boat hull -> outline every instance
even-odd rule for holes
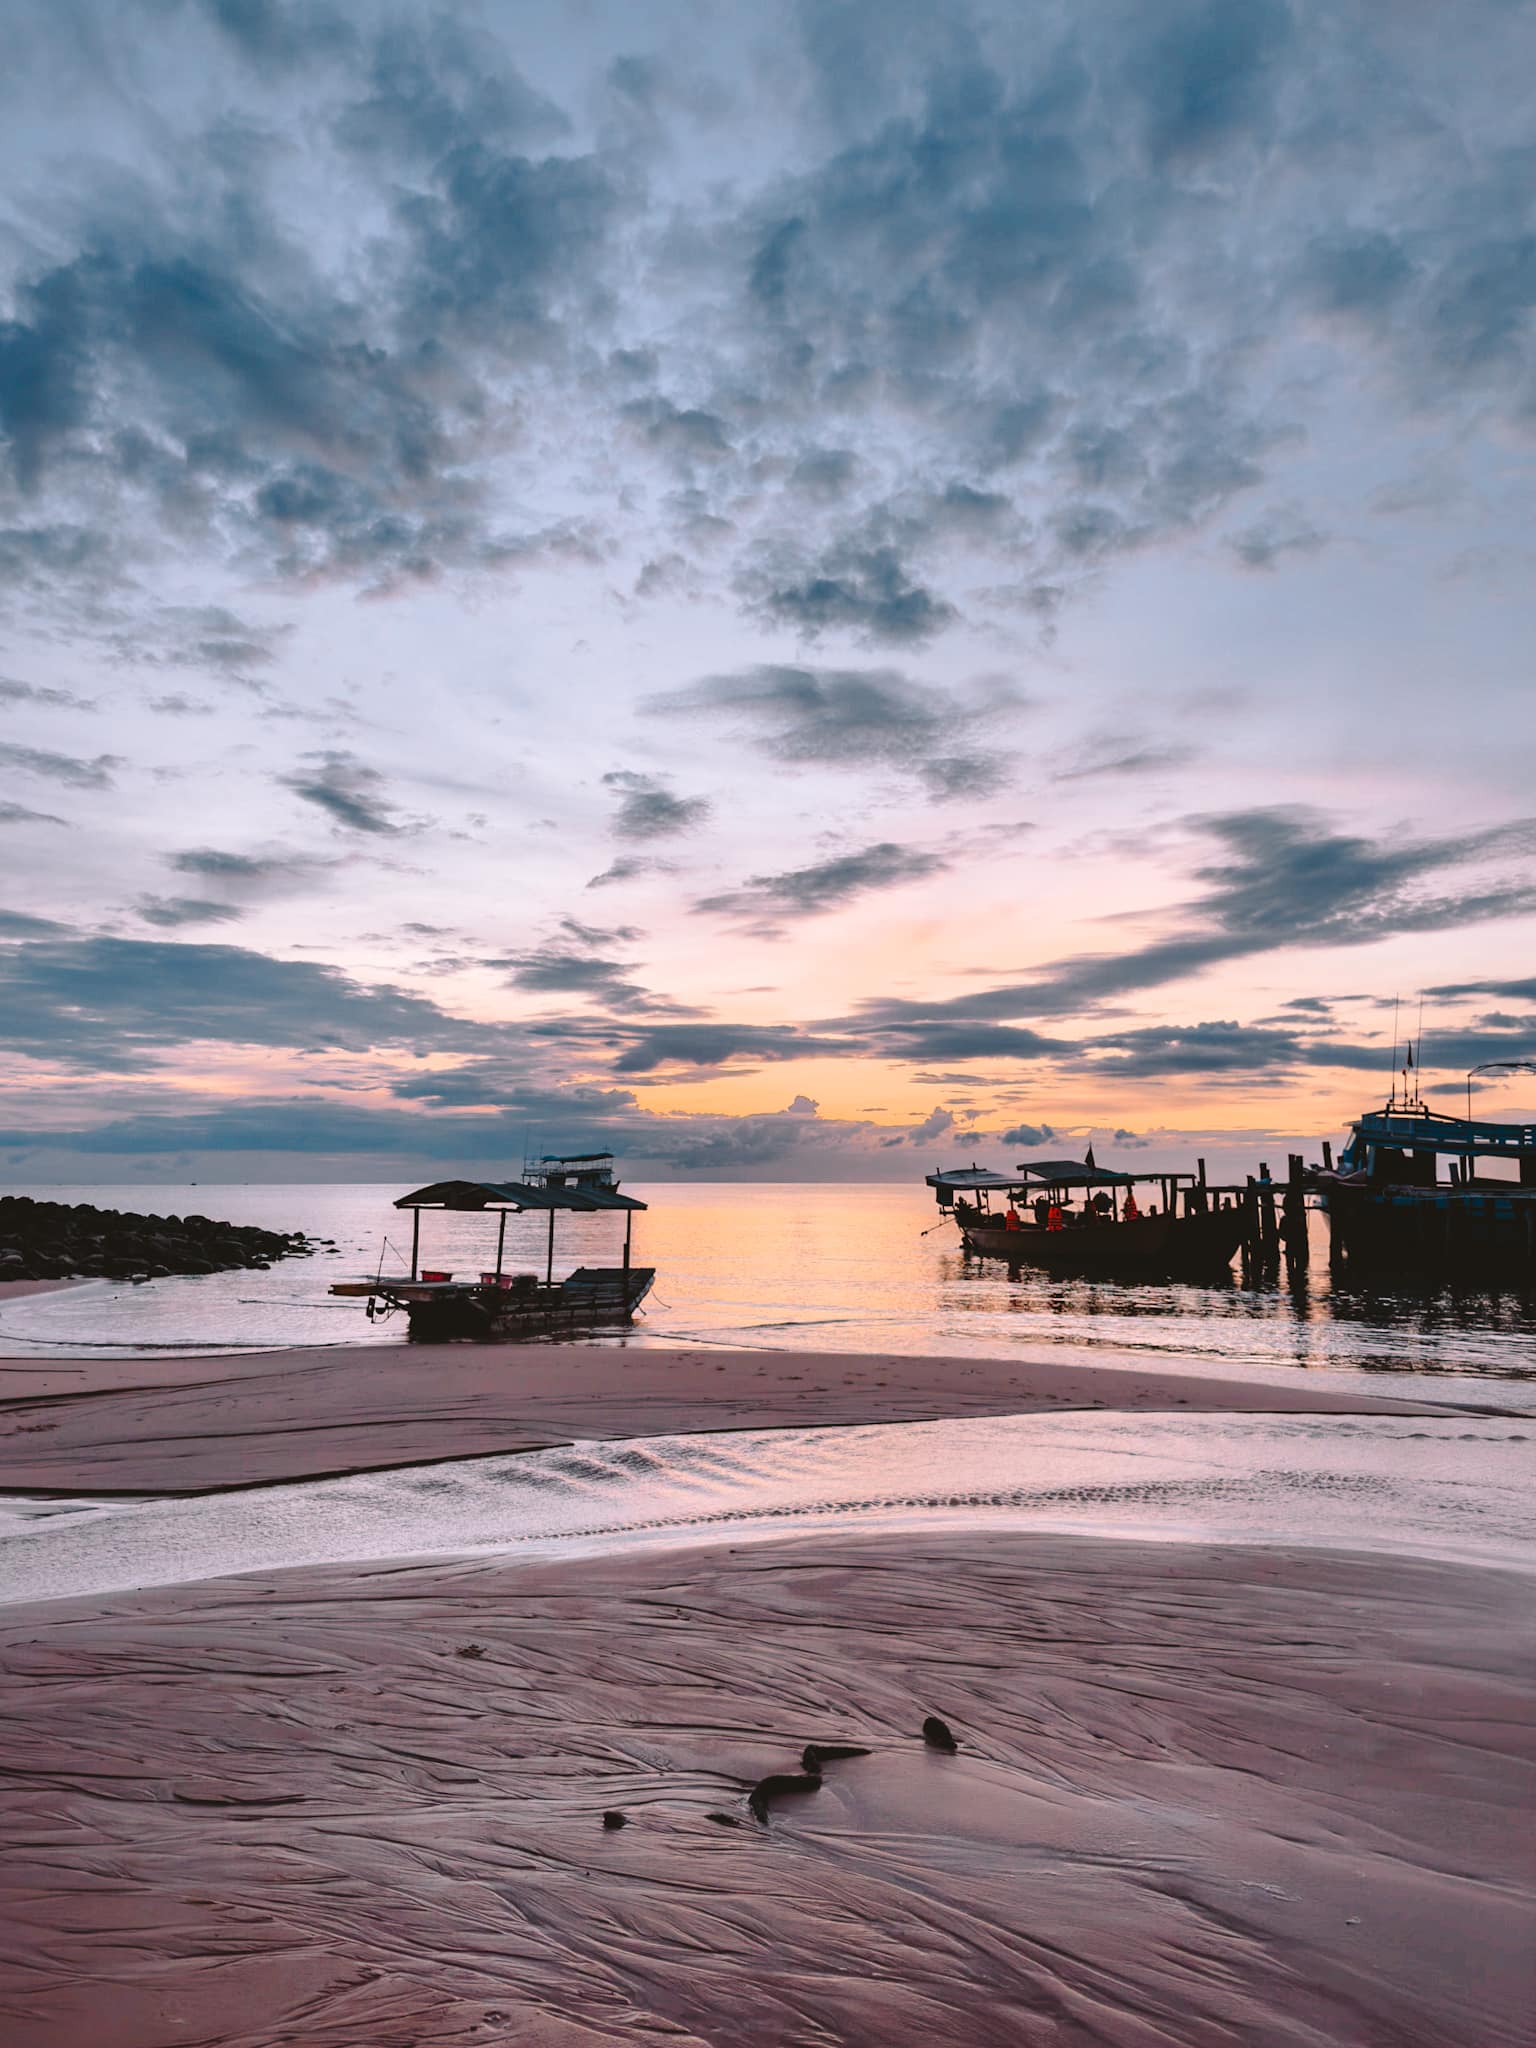
[[[491,1284],[474,1285],[385,1279],[337,1284],[332,1293],[368,1298],[370,1318],[379,1319],[404,1310],[411,1341],[510,1341],[621,1325],[630,1321],[652,1287],[657,1269],[632,1265],[625,1268],[580,1268],[561,1283],[524,1285],[511,1289]]]
[[[1468,1274],[1536,1285],[1536,1189],[1511,1185],[1506,1189],[1355,1185],[1339,1181],[1318,1190],[1329,1219],[1333,1257],[1357,1270],[1401,1273]]]
[[[1082,1277],[1217,1278],[1228,1270],[1243,1238],[1243,1217],[1235,1208],[1182,1218],[1161,1216],[1073,1225],[1054,1232],[1033,1225],[1011,1230],[974,1218],[961,1225],[966,1249],[979,1255],[1041,1266],[1052,1273]]]

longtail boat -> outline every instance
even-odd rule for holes
[[[385,1274],[382,1262],[374,1277],[335,1283],[328,1291],[335,1296],[365,1299],[370,1321],[404,1311],[412,1340],[511,1338],[573,1331],[629,1322],[653,1285],[656,1268],[631,1263],[633,1215],[648,1204],[618,1191],[609,1154],[545,1159],[525,1166],[523,1180],[503,1183],[457,1180],[438,1182],[397,1198],[393,1206],[413,1215],[409,1273]],[[454,1272],[422,1265],[421,1220],[423,1211],[446,1213],[488,1212],[498,1216],[494,1266],[462,1280]],[[622,1264],[609,1267],[582,1266],[557,1282],[554,1277],[555,1219],[560,1212],[591,1214],[606,1211],[625,1214]],[[548,1213],[545,1274],[505,1270],[506,1216],[528,1212]]]
[[[1022,1164],[1010,1175],[975,1165],[926,1175],[940,1209],[955,1218],[967,1252],[1040,1266],[1060,1275],[1136,1279],[1222,1277],[1244,1239],[1245,1217],[1239,1199],[1207,1187],[1202,1175],[1169,1172],[1131,1173],[1098,1167],[1090,1151],[1083,1160],[1040,1160]],[[1143,1204],[1135,1198],[1138,1187],[1150,1190]]]

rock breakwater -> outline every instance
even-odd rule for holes
[[[0,1197],[0,1281],[90,1278],[129,1280],[267,1267],[279,1259],[312,1255],[320,1246],[301,1232],[284,1233],[193,1215],[142,1214],[14,1196]]]

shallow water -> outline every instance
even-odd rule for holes
[[[1122,1536],[1403,1550],[1512,1566],[1536,1562],[1536,1504],[1530,1483],[1536,1424],[1507,1419],[1111,1414],[1104,1413],[682,1436],[597,1443],[189,1499],[130,1502],[0,1501],[0,1589],[13,1601],[85,1595],[291,1565],[512,1549],[523,1555],[827,1529],[926,1528],[955,1520]]]
[[[658,1268],[657,1286],[634,1333],[614,1341],[683,1340],[745,1346],[986,1356],[1103,1351],[1230,1370],[1307,1368],[1536,1378],[1536,1296],[1506,1292],[1339,1287],[1329,1275],[1325,1218],[1313,1216],[1313,1262],[1303,1278],[1257,1288],[1060,1280],[965,1257],[922,1186],[714,1183],[631,1188],[654,1205],[636,1220],[635,1259]],[[0,1303],[0,1350],[18,1354],[137,1350],[255,1348],[404,1341],[403,1321],[370,1325],[359,1302],[328,1299],[328,1282],[377,1270],[384,1232],[408,1263],[409,1219],[390,1208],[396,1185],[137,1185],[61,1189],[13,1187],[5,1191],[164,1214],[197,1213],[336,1239],[338,1252],[257,1271],[175,1279],[135,1287],[106,1282]],[[494,1260],[495,1225],[484,1218],[435,1216],[423,1222],[423,1258],[467,1274]],[[622,1228],[612,1217],[560,1217],[555,1271],[617,1260]],[[508,1267],[543,1270],[546,1226],[537,1217],[509,1219]]]

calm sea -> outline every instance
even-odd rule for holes
[[[658,1267],[656,1288],[628,1341],[704,1342],[738,1346],[1000,1356],[1071,1351],[1177,1366],[1433,1373],[1536,1379],[1536,1298],[1529,1294],[1343,1286],[1330,1278],[1325,1219],[1313,1216],[1313,1259],[1307,1275],[1258,1288],[1066,1281],[962,1257],[956,1232],[921,1186],[704,1183],[625,1186],[653,1205],[636,1219],[635,1261]],[[335,1239],[336,1252],[259,1271],[160,1280],[137,1287],[99,1280],[55,1294],[0,1301],[0,1352],[27,1354],[263,1348],[405,1341],[404,1319],[370,1325],[359,1302],[329,1299],[329,1282],[376,1271],[386,1233],[393,1248],[383,1263],[398,1272],[409,1253],[409,1217],[393,1210],[394,1185],[101,1185],[51,1189],[17,1184],[3,1191],[142,1212],[201,1215]],[[423,1261],[467,1275],[495,1262],[495,1221],[483,1217],[424,1217]],[[555,1273],[582,1263],[617,1263],[623,1224],[612,1217],[558,1218]],[[508,1219],[508,1269],[543,1270],[546,1224],[534,1216]]]

